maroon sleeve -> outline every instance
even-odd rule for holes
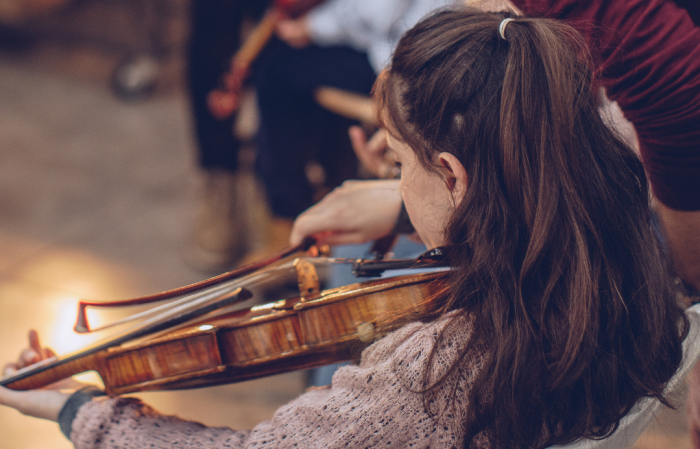
[[[638,134],[643,158],[656,196],[669,207],[681,210],[700,210],[700,28],[695,27],[687,12],[668,0],[513,0],[527,15],[564,19],[584,35],[600,67],[601,80],[610,98],[618,102],[628,120],[634,124]]]

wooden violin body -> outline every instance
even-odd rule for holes
[[[151,337],[57,360],[48,360],[37,366],[29,367],[0,382],[4,386],[15,389],[34,389],[84,371],[95,371],[101,376],[108,394],[119,394],[148,390],[194,388],[236,382],[295,370],[315,367],[341,361],[358,359],[364,348],[390,331],[435,312],[440,307],[447,283],[445,271],[374,280],[323,291],[303,290],[300,296],[196,321],[174,330]]]

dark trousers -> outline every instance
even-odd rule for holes
[[[357,163],[348,138],[347,129],[353,122],[321,108],[313,99],[313,92],[317,87],[328,86],[368,95],[376,77],[365,53],[346,47],[322,47],[311,45],[301,49],[294,49],[274,38],[259,58],[255,67],[255,84],[261,118],[257,165],[258,173],[264,184],[272,212],[278,217],[293,218],[312,205],[314,189],[307,179],[305,169],[309,161],[315,160],[324,168],[326,176],[325,184],[329,189],[356,175]]]
[[[198,148],[198,162],[203,169],[220,169],[232,171],[237,170],[239,142],[234,138],[232,129],[235,116],[226,120],[215,119],[209,112],[206,103],[206,95],[218,86],[220,76],[229,69],[231,59],[240,45],[241,24],[245,16],[259,18],[268,2],[264,0],[196,0],[191,2],[191,32],[188,67],[188,83]]]

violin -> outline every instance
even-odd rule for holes
[[[433,271],[372,280],[321,291],[316,265],[326,257],[299,257],[274,269],[292,266],[300,289],[298,295],[245,309],[231,309],[254,294],[248,288],[265,275],[263,270],[240,269],[185,288],[184,301],[133,329],[123,332],[83,350],[60,358],[53,357],[22,369],[0,381],[0,385],[17,390],[36,389],[77,374],[94,370],[102,378],[107,394],[114,395],[141,391],[189,389],[237,382],[300,369],[306,369],[343,361],[358,359],[363,349],[386,334],[408,323],[439,312],[447,291],[447,271]],[[447,265],[443,250],[435,249],[416,259],[351,261],[356,275],[371,276],[391,269],[437,267]],[[177,289],[164,293],[169,299]],[[136,298],[136,303],[143,303],[145,298]],[[82,310],[94,302],[79,306]]]

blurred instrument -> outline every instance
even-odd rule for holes
[[[301,16],[317,5],[323,2],[323,0],[275,0],[274,4],[266,13],[244,42],[232,60],[230,70],[223,77],[223,87],[210,92],[207,98],[207,103],[212,114],[217,118],[222,120],[230,116],[238,109],[244,82],[250,72],[251,65],[261,52],[274,33],[278,22],[285,18],[296,18]]]
[[[352,92],[327,86],[323,86],[316,89],[314,93],[314,97],[317,103],[326,109],[339,115],[351,119],[356,120],[368,126],[376,126],[376,122],[373,103],[369,97]]]
[[[70,0],[0,0],[0,23],[13,25],[21,23],[29,19],[49,13],[58,9],[70,3]]]

